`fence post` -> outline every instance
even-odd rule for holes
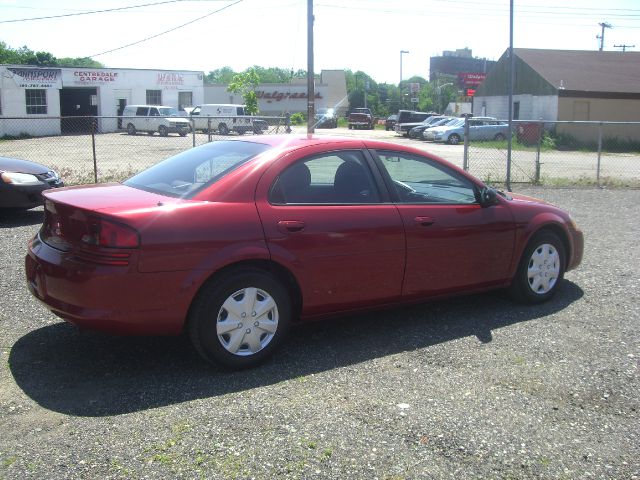
[[[535,174],[535,184],[540,184],[540,174],[541,166],[540,162],[541,146],[543,135],[544,124],[540,120],[538,130],[537,149],[536,153]]]
[[[190,120],[192,132],[192,146],[195,147],[196,145],[196,134],[195,123],[195,119],[191,118]]]
[[[468,156],[469,150],[469,116],[465,116],[464,131],[464,135],[463,166],[463,170],[468,171],[469,169],[469,160]]]
[[[210,143],[212,140],[211,120],[211,119],[212,118],[208,117],[207,124],[207,128],[208,142]]]
[[[94,167],[94,183],[98,183],[97,162],[96,150],[95,133],[96,129],[97,121],[96,117],[90,117],[93,119],[91,120],[92,126],[91,130],[92,144],[93,159]]]
[[[601,187],[600,178],[601,163],[602,145],[602,137],[603,123],[599,121],[598,132],[598,141],[597,164],[597,179],[596,177],[598,187]]]

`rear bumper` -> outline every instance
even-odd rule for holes
[[[134,255],[129,266],[98,265],[78,259],[71,254],[53,248],[36,238],[30,242],[24,263],[28,290],[51,311],[65,320],[84,329],[104,331],[108,333],[127,335],[176,335],[182,331],[193,292],[190,288],[183,288],[184,272],[141,273],[136,271]]]

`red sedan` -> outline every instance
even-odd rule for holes
[[[25,264],[29,290],[55,314],[80,327],[120,334],[178,334],[186,330],[201,356],[238,369],[262,362],[283,340],[291,322],[439,297],[506,287],[517,300],[532,303],[546,301],[555,294],[566,270],[579,266],[583,251],[583,235],[569,215],[559,208],[531,198],[499,192],[443,160],[416,149],[384,142],[325,137],[267,136],[241,140],[218,141],[178,154],[119,184],[71,187],[46,192],[44,225],[30,242]]]

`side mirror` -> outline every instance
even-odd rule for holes
[[[495,189],[487,187],[483,187],[479,192],[478,196],[478,200],[479,204],[483,207],[487,207],[493,205],[497,203],[497,192]]]

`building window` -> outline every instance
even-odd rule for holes
[[[521,102],[517,101],[513,103],[513,118],[514,120],[518,120],[520,115],[520,103]]]
[[[179,92],[178,95],[178,102],[179,110],[183,112],[185,107],[192,107],[193,105],[193,97],[192,92]]]
[[[46,89],[26,89],[25,92],[26,110],[26,114],[47,114],[47,106]]]
[[[149,105],[162,105],[162,94],[161,90],[147,90],[146,93],[146,103]]]

